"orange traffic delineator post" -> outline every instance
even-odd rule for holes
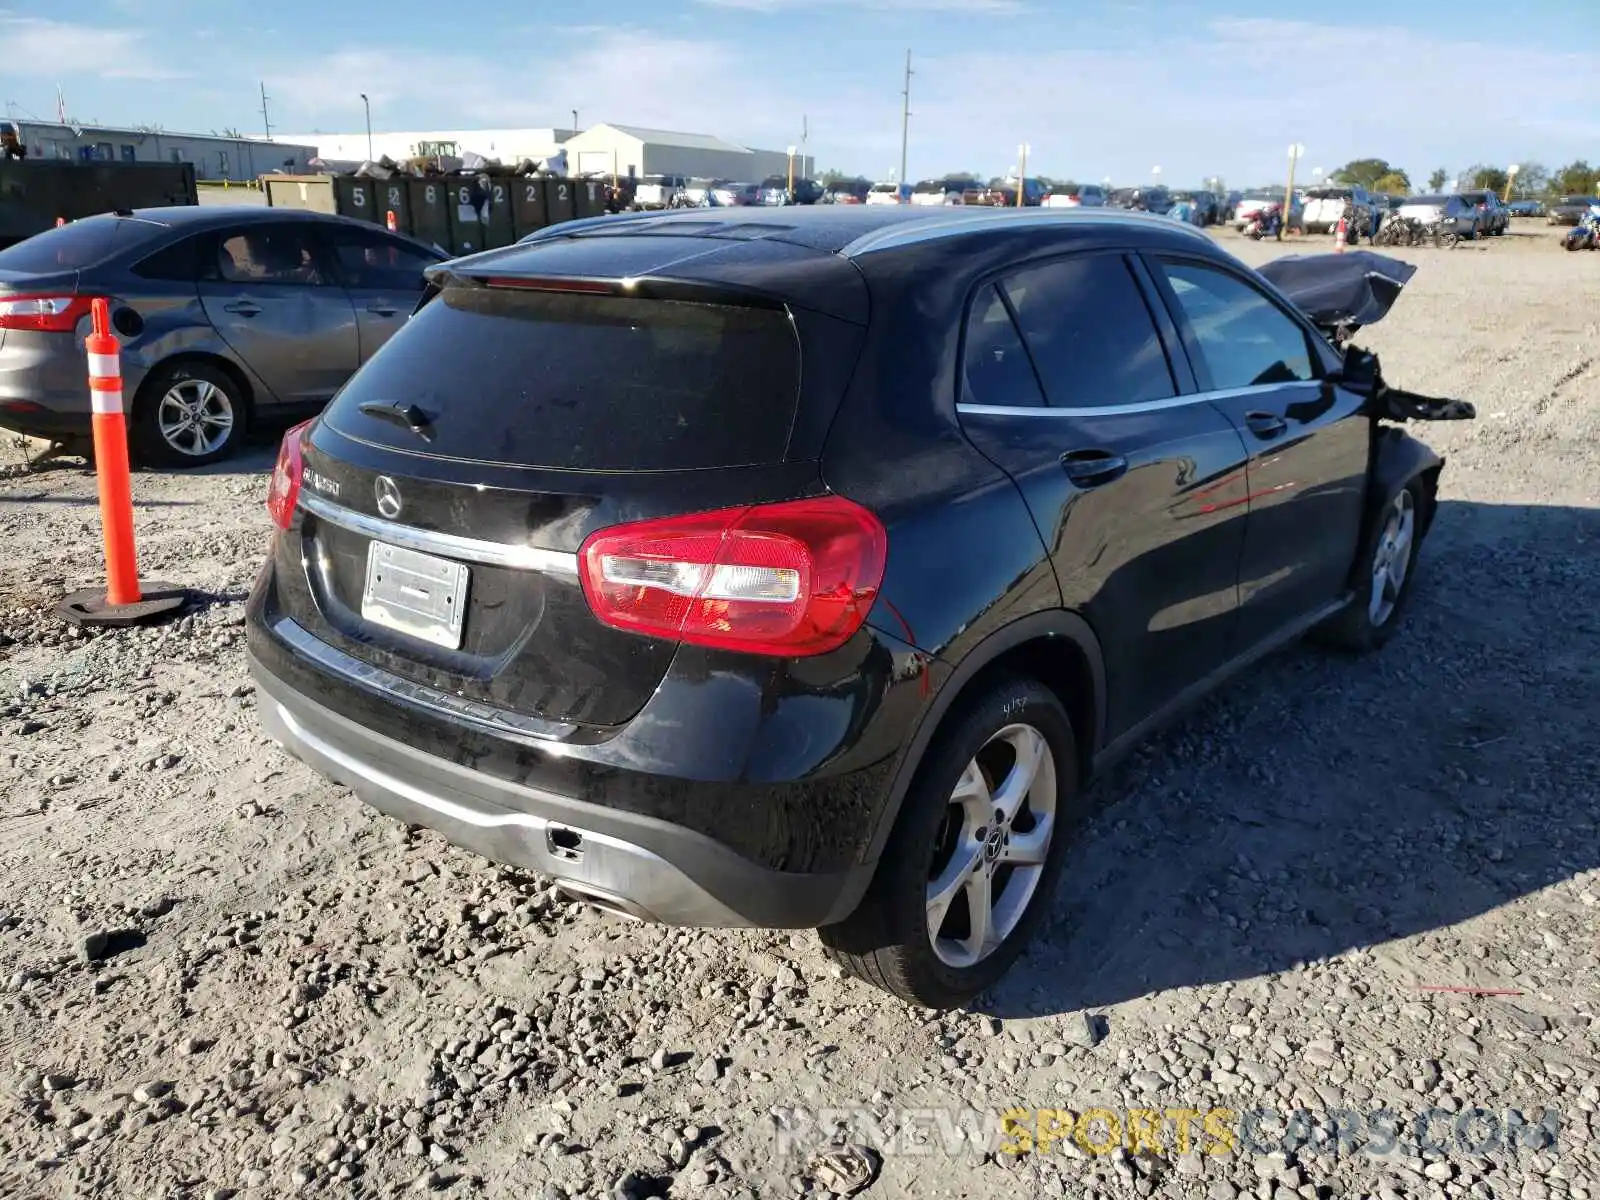
[[[386,216],[386,226],[389,232],[398,232],[398,227],[397,217],[394,210],[388,210]]]
[[[109,301],[102,297],[92,299],[92,331],[86,340],[94,452],[107,573],[107,588],[78,591],[65,597],[56,608],[60,617],[75,625],[125,626],[151,622],[181,610],[189,601],[188,590],[169,583],[140,582],[137,570],[126,418],[124,413],[119,344],[110,331]]]
[[[62,227],[67,223],[64,216],[57,216],[55,223],[56,228]]]
[[[1341,217],[1338,222],[1336,229],[1336,253],[1345,253],[1348,232],[1347,218]]]

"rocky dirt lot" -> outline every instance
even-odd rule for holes
[[[85,636],[51,615],[57,597],[101,579],[94,479],[72,460],[0,477],[0,1196],[160,1197],[341,1195],[782,1197],[849,1187],[812,1158],[807,1111],[845,1108],[846,1139],[883,1153],[872,1196],[1497,1197],[1600,1199],[1600,615],[1600,256],[1563,254],[1541,225],[1487,245],[1408,252],[1421,269],[1390,319],[1367,336],[1395,383],[1475,401],[1479,420],[1422,431],[1450,460],[1404,633],[1364,661],[1296,647],[1254,669],[1100,785],[1103,808],[1071,853],[1048,933],[994,996],[966,1013],[915,1012],[833,971],[809,934],[663,932],[560,901],[542,880],[501,869],[367,812],[263,741],[245,671],[242,603],[269,536],[263,501],[272,437],[241,461],[197,474],[135,476],[144,574],[201,588],[205,602],[180,624]],[[1178,1119],[1111,1153],[1103,1117],[1047,1148],[999,1136],[999,1111],[1047,1108],[1046,1132],[1093,1109],[1206,1109],[1304,1111],[1323,1129],[1338,1110],[1394,1112],[1402,1137],[1388,1155],[1289,1136],[1279,1115],[1262,1122],[1254,1147],[1177,1137]],[[1552,1142],[1507,1125],[1507,1110],[1557,1122]],[[1246,259],[1281,252],[1221,236]]]

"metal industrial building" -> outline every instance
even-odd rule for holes
[[[552,128],[380,132],[368,133],[318,133],[282,135],[282,140],[292,143],[302,143],[315,147],[318,156],[331,162],[358,162],[386,157],[398,162],[414,158],[439,156],[458,157],[465,152],[473,152],[511,165],[524,159],[540,161],[557,153],[565,142],[575,135],[573,130]]]
[[[580,132],[556,128],[372,133],[370,140],[371,157],[401,160],[439,155],[455,156],[470,151],[509,165],[528,158],[539,162],[565,149],[569,171],[575,174],[614,173],[622,177],[667,174],[758,182],[767,176],[785,176],[789,166],[787,151],[755,150],[708,135],[602,123]],[[287,134],[287,140],[315,147],[319,157],[332,162],[359,162],[370,157],[367,133]],[[794,163],[797,178],[813,174],[814,160],[798,153]]]
[[[2,122],[14,129],[29,159],[105,162],[185,162],[193,164],[197,179],[246,181],[269,171],[303,171],[315,152],[314,144],[291,141],[176,133],[150,128],[144,129],[98,126],[79,123],[9,120]]]
[[[750,149],[707,135],[602,123],[573,136],[565,145],[571,170],[581,174],[599,172],[614,173],[622,177],[667,174],[757,182],[769,176],[784,176],[790,167],[787,152]],[[797,153],[794,165],[797,178],[812,175],[810,158]]]

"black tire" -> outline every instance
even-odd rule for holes
[[[1021,953],[1052,902],[1067,844],[1080,817],[1075,743],[1070,718],[1057,696],[1035,679],[1007,675],[962,701],[946,720],[918,768],[867,894],[851,917],[818,932],[829,955],[851,973],[913,1004],[938,1010],[962,1006],[998,980]],[[1054,804],[1050,836],[1033,880],[995,858],[1011,845],[1011,836],[1040,828],[952,827],[954,814],[965,811],[953,799],[970,767],[979,767],[985,781],[1011,747],[996,736],[1017,726],[1032,730],[1048,749],[1055,787],[1049,789],[1042,765],[1035,785],[1043,790],[1015,815],[1032,814],[1035,801]],[[954,964],[935,950],[929,931],[929,889],[937,866],[953,879],[986,872],[990,888],[998,882],[998,907],[1021,905],[1008,930],[994,947],[968,965]],[[961,888],[945,910],[939,931],[970,929],[970,893]],[[957,860],[975,863],[976,871],[956,872]],[[954,937],[942,940],[947,954],[956,949]]]
[[[1423,481],[1414,479],[1388,500],[1363,545],[1355,578],[1355,596],[1350,606],[1314,631],[1317,640],[1352,653],[1369,653],[1387,642],[1399,625],[1411,593],[1418,553],[1430,519],[1431,493]],[[1403,561],[1403,574],[1386,607],[1378,607],[1374,602],[1379,557],[1389,539],[1393,521],[1402,506],[1410,512],[1410,533]]]
[[[131,439],[139,460],[146,464],[170,467],[198,467],[230,457],[245,443],[249,420],[248,406],[239,383],[222,368],[203,361],[188,360],[160,366],[146,378],[134,405]],[[196,410],[207,415],[193,424],[200,436],[168,433],[174,409],[169,399],[175,395],[192,397]],[[217,423],[225,417],[227,424],[225,430]]]

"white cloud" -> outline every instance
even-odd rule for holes
[[[171,68],[154,57],[141,31],[43,19],[0,11],[0,45],[4,51],[6,71],[9,75],[53,80],[73,76],[90,76],[118,80],[160,80],[180,78],[184,74]]]

